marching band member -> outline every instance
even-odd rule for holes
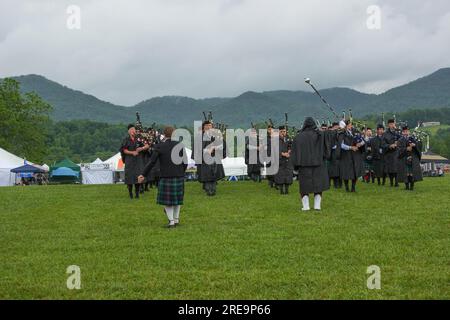
[[[384,151],[383,144],[384,127],[381,123],[377,127],[377,132],[376,136],[372,138],[371,143],[371,151],[373,166],[374,174],[377,179],[378,186],[379,184],[380,186],[382,178],[382,184],[385,185],[386,178],[385,169]]]
[[[278,187],[280,191],[280,194],[285,195],[289,194],[289,187],[293,182],[293,168],[290,160],[291,150],[289,150],[287,141],[286,140],[287,131],[285,126],[280,126],[278,131],[279,137],[279,168],[277,172],[274,177],[274,182]]]
[[[272,124],[268,124],[267,129],[267,134],[266,143],[264,147],[267,153],[267,156],[270,157],[271,155],[271,139],[273,130],[273,126]],[[274,175],[266,175],[266,177],[268,181],[268,185],[272,188],[274,187]],[[270,168],[271,164],[270,162],[268,163],[266,163],[266,169],[269,168]]]
[[[412,137],[410,134],[409,128],[406,126],[402,128],[402,138],[399,139],[398,147],[399,151],[398,176],[398,181],[405,184],[405,189],[413,191],[415,182],[422,181],[423,179],[422,174],[422,170],[420,165],[421,157],[421,143]]]
[[[325,138],[325,132],[319,130],[313,118],[309,117],[305,120],[302,128],[293,141],[291,156],[291,160],[294,167],[299,173],[299,185],[303,211],[310,211],[309,196],[310,192],[314,194],[314,210],[321,210],[322,191],[323,192],[329,189],[329,179],[325,163],[325,159],[330,157],[330,147]]]
[[[356,133],[350,120],[346,120],[345,125],[345,132],[341,133],[339,139],[341,151],[341,157],[339,162],[341,178],[344,182],[346,191],[349,192],[349,180],[352,180],[351,192],[356,192],[356,187],[357,179],[361,177],[364,171],[363,162],[363,147],[365,144],[364,140],[358,141]]]
[[[261,182],[261,169],[263,166],[261,163],[260,155],[261,147],[259,143],[259,137],[257,133],[257,129],[252,128],[250,132],[251,136],[251,140],[249,136],[245,138],[246,143],[245,146],[245,163],[247,166],[247,174],[253,181],[257,182]],[[249,155],[252,153],[256,153],[256,159],[254,159]],[[255,163],[250,163],[252,159],[257,162]]]
[[[135,198],[138,199],[141,190],[141,186],[137,178],[144,165],[143,158],[142,154],[147,151],[149,147],[148,145],[140,146],[140,142],[137,142],[135,125],[131,124],[128,127],[128,136],[123,141],[120,150],[125,167],[125,183],[128,188],[130,199],[133,199],[133,184],[135,187]]]
[[[222,161],[227,156],[225,140],[217,146],[215,142],[217,138],[214,134],[212,130],[217,130],[212,128],[212,121],[204,121],[202,125],[202,132],[203,136],[202,147],[202,160],[201,164],[197,164],[198,179],[203,185],[204,190],[208,196],[216,196],[217,182],[225,177],[225,174]],[[206,157],[211,158],[212,163],[205,162]],[[222,153],[221,156],[216,157],[216,152]],[[194,157],[194,151],[191,156]]]
[[[384,158],[385,162],[385,167],[386,173],[389,177],[390,181],[390,186],[393,187],[393,186],[398,187],[398,181],[397,177],[398,169],[398,141],[400,137],[396,130],[396,124],[394,119],[390,119],[388,122],[388,128],[383,136],[383,147],[385,150]]]
[[[158,187],[157,203],[165,206],[164,210],[169,221],[168,227],[173,228],[179,224],[180,210],[184,200],[184,180],[188,162],[185,149],[183,145],[180,146],[181,142],[171,140],[174,127],[166,127],[164,130],[165,141],[156,145],[150,161],[141,172],[138,178],[139,183],[143,183],[146,177],[159,160],[161,175]],[[178,165],[171,156],[174,148],[175,152],[179,150],[178,156],[182,159]]]
[[[328,174],[330,181],[333,180],[333,184],[335,189],[342,188],[342,181],[340,178],[339,164],[340,152],[340,148],[338,145],[338,137],[339,123],[333,123],[331,128],[328,132],[329,136],[329,141],[331,149],[330,151],[331,153],[330,159],[327,162]]]
[[[371,183],[369,182],[375,183],[375,177],[373,165],[372,148],[372,129],[370,128],[366,128],[364,132],[364,139],[365,145],[363,157],[364,157],[364,166],[365,170],[364,181],[367,183]]]

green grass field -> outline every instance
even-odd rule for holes
[[[221,182],[216,198],[207,198],[201,191],[200,183],[186,183],[185,205],[182,210],[182,225],[175,229],[165,229],[166,220],[161,207],[155,204],[156,190],[137,200],[129,200],[124,185],[92,186],[56,186],[0,188],[0,298],[7,299],[420,299],[450,298],[450,178],[429,178],[418,185],[414,193],[398,189],[359,184],[359,193],[353,194],[333,190],[325,193],[322,213],[300,211],[297,184],[293,185],[290,196],[281,196],[264,183],[242,182]],[[66,269],[70,264],[81,267],[81,290],[68,290]],[[369,290],[366,285],[369,265],[378,265],[381,269],[381,290]]]

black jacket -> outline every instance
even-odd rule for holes
[[[146,165],[142,173],[143,176],[147,176],[150,171],[159,159],[160,165],[160,177],[163,178],[184,177],[188,162],[185,149],[183,145],[179,145],[181,142],[173,141],[169,139],[164,142],[155,145],[150,161]],[[172,151],[175,147],[179,148],[179,155],[182,160],[181,164],[175,164],[172,160]]]

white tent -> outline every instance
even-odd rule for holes
[[[21,166],[25,164],[25,160],[1,148],[0,149],[0,186],[9,186],[14,185],[15,175],[10,172],[10,170]],[[31,164],[33,163],[28,163]]]
[[[121,158],[121,153],[119,152],[110,158],[104,161],[104,163],[106,163],[110,164],[112,170],[117,171],[122,171],[124,170],[123,165]]]
[[[104,163],[101,159],[97,158],[95,161],[89,164],[82,164],[81,168],[82,184],[113,184],[113,170],[110,163]]]

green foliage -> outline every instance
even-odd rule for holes
[[[155,190],[145,193],[140,200],[129,200],[125,185],[13,187],[0,188],[0,243],[5,244],[0,251],[0,299],[387,299],[449,299],[448,280],[450,276],[450,237],[448,228],[450,200],[450,177],[442,178],[428,178],[417,184],[415,192],[407,192],[400,188],[380,187],[376,185],[358,184],[358,193],[353,194],[332,190],[324,193],[323,212],[301,212],[297,184],[293,185],[289,196],[281,196],[266,185],[249,182],[219,183],[217,197],[207,198],[198,183],[186,183],[185,203],[181,212],[181,226],[171,230],[164,228],[166,217],[155,201]],[[381,290],[367,290],[367,266],[376,265],[381,268]],[[81,269],[81,290],[67,290],[68,265],[78,265]]]
[[[450,124],[450,108],[430,109],[423,108],[421,109],[411,109],[403,112],[395,113],[397,120],[407,122],[410,126],[415,127],[418,122],[439,122],[442,124]],[[379,114],[374,114],[364,118],[369,120],[377,123],[381,123],[381,113]],[[385,113],[385,117],[386,123],[388,119],[393,117],[394,113],[390,112]]]
[[[289,113],[289,120],[290,126],[300,127],[305,116],[311,116],[321,121],[334,118],[328,109],[309,87],[299,82],[299,91],[278,90],[274,91],[256,92],[248,91],[236,97],[222,98],[193,99],[188,97],[174,96],[155,97],[141,102],[131,107],[118,106],[98,99],[92,96],[71,89],[37,75],[29,75],[16,78],[21,82],[24,92],[34,91],[38,93],[54,107],[53,119],[58,120],[81,119],[114,123],[135,121],[135,111],[141,112],[143,121],[160,123],[192,126],[194,120],[203,120],[202,111],[212,111],[216,122],[224,123],[234,127],[249,128],[251,122],[262,122],[272,118],[276,125],[284,124],[284,112]],[[400,112],[413,108],[429,109],[444,108],[450,108],[450,68],[441,69],[430,75],[407,84],[390,90],[380,95],[362,93],[348,88],[319,89],[328,102],[333,106],[339,115],[344,110],[352,109],[355,118],[360,118],[369,114],[385,112]],[[412,120],[419,118],[419,116],[410,115]]]
[[[436,134],[435,133],[432,137],[431,151],[432,151],[445,157],[450,160],[450,128],[445,128],[447,129],[439,129]]]
[[[13,153],[26,157],[31,161],[41,162],[45,156],[46,150],[45,137],[49,119],[48,115],[51,110],[51,106],[34,93],[21,94],[18,81],[12,79],[5,79],[0,82],[0,146],[5,149]]]
[[[66,157],[77,163],[84,162],[91,162],[98,157],[104,160],[110,157],[119,151],[121,143],[127,132],[126,125],[112,124],[103,123],[84,120],[67,121],[55,122],[50,125],[49,134],[47,138],[48,151],[45,161],[50,164],[60,160]]]

